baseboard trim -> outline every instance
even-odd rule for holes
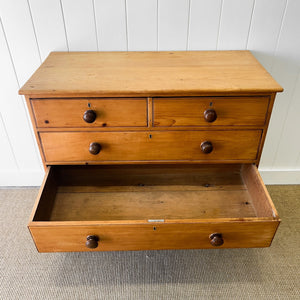
[[[274,169],[270,170],[266,169],[259,169],[259,171],[262,177],[265,184],[275,185],[282,184],[300,184],[300,170],[284,170]]]
[[[22,171],[18,170],[10,171],[5,171],[1,170],[0,173],[0,186],[2,187],[23,186],[40,186],[43,180],[45,174],[43,170],[30,170]]]

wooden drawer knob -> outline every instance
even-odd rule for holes
[[[204,141],[203,143],[202,141],[200,148],[201,146],[201,151],[206,154],[208,154],[212,152],[213,148],[213,146],[211,142],[209,141]]]
[[[93,110],[89,110],[85,111],[85,112],[83,116],[84,121],[88,123],[93,123],[95,120],[97,116],[95,111]]]
[[[98,247],[98,243],[99,239],[98,236],[94,235],[89,235],[88,237],[87,235],[86,247],[92,249],[94,249]]]
[[[214,233],[209,236],[211,245],[214,246],[219,246],[223,245],[224,241],[221,233]]]
[[[204,117],[205,121],[210,122],[214,122],[217,118],[217,114],[215,110],[213,109],[208,109],[204,111]]]
[[[95,142],[91,143],[89,147],[89,151],[92,155],[96,155],[99,154],[102,148],[100,144]]]

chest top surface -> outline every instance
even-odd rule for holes
[[[234,94],[268,94],[283,91],[281,87],[260,64],[249,51],[197,51],[173,52],[167,51],[165,52],[52,52],[40,67],[20,90],[19,93],[34,97],[59,97],[63,96],[92,97],[161,96],[196,96]]]

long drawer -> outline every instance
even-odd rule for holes
[[[155,161],[159,160],[172,161],[208,161],[243,160],[254,161],[257,157],[258,148],[262,132],[259,130],[235,130],[229,131],[213,130],[211,131],[159,131],[137,132],[40,132],[40,136],[45,157],[45,159],[48,163],[69,162],[87,162],[138,161]]]
[[[235,164],[236,165],[193,165],[91,166],[49,166],[28,226],[39,252],[67,251],[97,251],[122,250],[167,249],[265,247],[270,246],[280,220],[273,204],[255,166]]]
[[[269,102],[269,97],[188,97],[184,98],[153,98],[153,125],[159,127],[163,127],[196,126],[264,126],[266,119]]]
[[[38,128],[59,128],[84,127],[88,128],[99,127],[136,127],[147,126],[147,98],[85,98],[72,98],[68,99],[34,99],[30,101],[33,109],[36,125]]]

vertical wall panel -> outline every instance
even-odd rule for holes
[[[256,57],[264,66],[268,71],[271,71],[273,60],[273,55],[276,49],[277,42],[281,28],[282,20],[286,5],[286,1],[280,0],[272,0],[272,13],[270,13],[270,0],[260,0],[255,2],[252,19],[248,42],[248,49],[251,50]]]
[[[300,169],[300,149],[298,149],[299,151],[297,160],[295,164],[294,163],[294,168],[298,169],[299,171]]]
[[[191,0],[190,6],[190,18],[189,33],[188,50],[215,50],[217,46],[220,18],[222,0],[212,0],[208,1],[204,0]]]
[[[128,50],[142,51],[145,50],[149,51],[153,51],[157,50],[157,0],[127,0],[127,13],[128,35]]]
[[[300,141],[298,137],[300,102],[300,21],[299,17],[300,5],[299,0],[183,0],[8,0],[0,0],[0,128],[0,183],[10,184],[11,180],[24,184],[35,184],[41,176],[41,162],[23,98],[17,95],[18,89],[38,67],[50,51],[77,51],[178,50],[237,49],[249,49],[286,90],[277,96],[259,169],[300,170]],[[280,182],[280,174],[293,174],[293,172],[276,172],[275,181]],[[268,182],[272,183],[271,176]]]
[[[17,170],[17,166],[14,157],[11,146],[10,147],[9,139],[6,132],[2,118],[1,113],[0,115],[0,170],[4,171],[6,170],[13,171],[11,170],[15,171]]]
[[[278,150],[275,159],[274,167],[281,169],[286,168],[290,169],[295,168],[300,152],[300,120],[299,116],[300,112],[300,69],[298,75],[298,76],[290,103],[286,117],[284,126],[282,127],[282,131]],[[299,23],[298,28],[300,28],[300,21]],[[298,38],[300,39],[300,34]],[[299,50],[300,53],[300,47]]]
[[[125,0],[94,0],[95,8],[95,13],[97,30],[98,42],[98,49],[102,51],[127,51],[127,38],[126,15]]]
[[[60,0],[46,0],[42,1],[38,0],[30,0],[29,2],[38,43],[42,60],[46,58],[51,51],[67,51],[68,49],[63,18]]]
[[[158,50],[187,50],[187,40],[189,12],[189,0],[159,0],[158,3]]]
[[[41,167],[37,152],[36,143],[34,142],[28,119],[26,113],[22,97],[17,94],[19,87],[17,82],[8,47],[7,46],[4,33],[0,25],[0,80],[1,84],[0,93],[0,108],[3,121],[5,125],[6,131],[10,139],[10,143],[13,148],[14,155],[19,169],[39,169]],[[0,155],[2,155],[1,148],[0,150]]]
[[[296,96],[295,91],[297,84],[297,79],[300,68],[300,21],[299,17],[300,5],[300,1],[294,0],[289,0],[284,18],[276,52],[274,64],[271,73],[279,83],[283,86],[285,90],[283,94],[279,94],[275,103],[271,119],[270,128],[267,136],[266,143],[263,155],[263,161],[264,165],[276,168],[292,167],[295,162],[298,151],[298,144],[296,136],[297,124],[299,129],[299,118],[294,118],[292,122],[288,117],[289,108],[294,106],[292,101],[300,101]],[[287,125],[286,121],[293,123],[293,126],[288,126],[289,130],[284,129]],[[290,130],[294,125],[294,130]],[[290,111],[292,115],[294,113]]]
[[[293,168],[299,155],[300,147],[299,128],[300,130],[300,120],[299,116],[300,110],[300,21],[299,17],[300,7],[300,1],[294,0],[289,0],[280,38],[276,55],[282,62],[284,56],[285,66],[282,70],[281,64],[275,63],[273,70],[274,76],[283,77],[284,81],[289,78],[293,85],[287,85],[286,97],[285,101],[280,101],[277,106],[277,115],[281,113],[281,120],[284,120],[278,133],[279,139],[279,146],[275,158],[274,167],[282,169],[283,168]]]
[[[221,15],[219,35],[218,45],[218,49],[223,50],[239,50],[246,49],[248,36],[253,8],[254,0],[223,0],[222,10]]]
[[[94,12],[93,0],[61,0],[62,2],[63,11],[66,29],[68,43],[70,51],[97,51],[97,40],[95,23]]]
[[[251,50],[256,57],[270,73],[272,70],[272,65],[274,61],[274,52],[275,52],[281,28],[282,21],[286,5],[286,1],[278,0],[274,0],[272,3],[272,13],[270,13],[270,0],[261,0],[255,2],[252,19],[248,42],[248,49]],[[274,160],[274,147],[276,148],[272,141],[273,139],[273,134],[269,135],[273,131],[274,121],[274,117],[271,120],[269,129],[262,155],[260,164],[260,168],[271,168]],[[278,95],[276,101],[280,101],[282,95]]]
[[[25,82],[39,66],[41,62],[37,45],[34,29],[32,23],[31,16],[28,4],[26,0],[11,0],[7,1],[0,1],[0,9],[2,21],[5,32],[10,49],[18,79],[20,85],[23,85]]]

